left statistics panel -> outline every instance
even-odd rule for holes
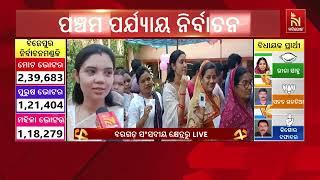
[[[66,101],[66,82],[65,78],[66,60],[66,39],[16,39],[15,42],[15,89],[16,93],[15,100],[15,112],[16,110],[15,119],[16,141],[65,141],[66,137]]]

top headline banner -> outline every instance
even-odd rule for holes
[[[280,10],[181,10],[18,10],[16,13],[16,37],[68,37],[85,37],[124,38],[159,37],[280,37]]]

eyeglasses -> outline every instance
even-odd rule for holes
[[[238,83],[238,85],[243,85],[244,88],[248,89],[250,84],[251,87],[250,88],[254,87],[253,86],[253,81],[243,81],[242,83]]]

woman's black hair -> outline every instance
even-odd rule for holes
[[[130,72],[126,69],[122,69],[120,73],[120,74],[124,76],[126,74],[128,74],[130,77]]]
[[[136,77],[138,85],[139,84],[139,80],[141,76],[144,72],[146,72],[150,74],[150,72],[145,66],[141,66],[137,69],[136,73]]]
[[[131,70],[130,74],[132,77],[135,73],[136,74],[137,69],[141,66],[142,66],[141,60],[137,59],[133,59],[131,63],[132,71]]]
[[[115,71],[114,70],[114,75],[120,75],[125,76],[123,75],[128,74],[130,77],[130,72],[126,69],[125,69],[122,67],[117,67]]]
[[[177,59],[181,56],[180,55],[184,54],[185,56],[185,52],[184,52],[180,50],[175,50],[175,51],[171,53],[168,66],[168,70],[167,81],[169,82],[173,82],[175,77],[175,73],[172,67],[172,64],[176,64]]]
[[[123,71],[125,70],[121,69],[117,69],[114,71],[114,75],[119,75],[123,76]]]
[[[222,64],[223,63],[218,62],[215,63],[217,74],[218,77],[224,70],[224,68]]]
[[[190,74],[190,78],[191,78],[196,75],[197,71],[199,71],[200,67],[201,67],[201,63],[200,62],[196,62],[192,64],[192,69],[191,67],[192,70]]]
[[[102,55],[102,53],[103,53],[107,54],[110,58],[113,64],[113,70],[115,67],[115,57],[111,49],[110,49],[105,46],[98,44],[91,44],[80,50],[80,52],[76,55],[74,68],[79,74],[80,69],[83,64],[90,56],[94,54],[98,54]],[[81,89],[80,84],[76,82],[74,86],[72,97],[73,102],[79,105],[83,103],[84,99],[83,93]],[[105,100],[105,104],[108,106],[113,106],[115,105],[113,101],[113,99],[111,93],[110,93],[106,96]]]
[[[224,81],[227,77],[228,72],[227,74],[228,71],[228,67],[227,64],[223,64],[223,72],[224,70],[223,77]]]
[[[236,70],[234,80],[234,86],[238,85],[239,81],[240,81],[240,77],[244,74],[248,72],[249,72],[246,68],[242,67],[238,67]]]
[[[266,62],[267,65],[267,61],[264,57],[260,57],[258,60],[256,65],[259,65],[260,61],[263,60]]]
[[[205,74],[207,70],[211,69],[215,69],[217,75],[217,70],[215,64],[211,62],[206,63],[203,67],[202,67],[200,76],[202,79]]]
[[[228,58],[227,61],[228,68],[229,70],[235,68],[237,64],[238,65],[241,64],[242,58],[239,54],[232,53]]]

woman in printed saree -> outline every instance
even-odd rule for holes
[[[200,71],[196,80],[194,94],[189,105],[188,118],[187,128],[210,128],[219,127],[219,122],[220,118],[216,118],[220,115],[220,101],[218,96],[214,95],[213,90],[216,84],[217,73],[215,64],[209,61],[204,61],[200,67]]]
[[[248,139],[252,139],[253,135],[253,112],[250,103],[250,98],[253,86],[252,81],[252,75],[248,71],[248,70],[242,67],[238,67],[231,70],[229,85],[228,98],[221,116],[221,120],[220,127],[223,128],[243,128],[247,129]]]

